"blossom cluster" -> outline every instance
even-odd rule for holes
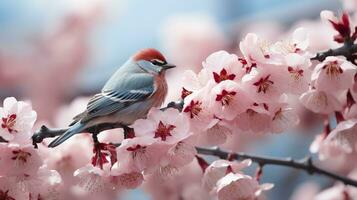
[[[0,195],[1,199],[11,200],[14,199],[46,199],[58,196],[55,189],[61,185],[61,177],[57,171],[49,169],[44,163],[38,151],[35,150],[31,143],[32,127],[36,119],[36,113],[29,104],[22,101],[18,101],[13,97],[4,99],[3,107],[0,107],[1,124],[0,131],[1,138],[7,142],[0,143]]]
[[[100,186],[107,185],[111,188],[134,188],[140,186],[144,179],[159,183],[171,178],[180,173],[179,169],[197,159],[195,145],[221,145],[236,130],[251,133],[280,133],[284,131],[298,123],[298,119],[287,101],[287,95],[299,95],[308,90],[309,84],[310,66],[307,35],[303,28],[298,28],[290,39],[269,45],[254,34],[248,34],[244,40],[239,44],[243,57],[223,51],[219,51],[212,54],[203,62],[203,68],[197,75],[191,71],[187,71],[184,76],[185,84],[182,89],[182,97],[184,104],[182,111],[170,108],[163,111],[157,108],[151,109],[146,118],[137,120],[132,126],[133,130],[126,139],[122,140],[120,146],[115,151],[113,145],[100,143],[98,148],[95,147],[95,154],[92,164],[76,171],[75,175],[87,181],[92,181],[89,188],[85,188],[93,190]],[[206,191],[214,195],[218,195],[218,199],[229,199],[233,198],[242,199],[253,199],[261,195],[263,190],[272,188],[261,184],[253,178],[242,173],[239,168],[240,163],[216,161],[207,168],[199,162],[205,173],[203,177],[203,185],[210,184]],[[240,192],[234,193],[229,192],[243,185],[248,189],[244,194]],[[231,196],[227,197],[228,192]]]
[[[0,199],[12,200],[33,199],[74,199],[73,194],[78,198],[97,199],[115,198],[117,192],[142,186],[158,199],[206,199],[230,200],[228,199],[249,200],[265,199],[264,191],[271,189],[273,185],[268,183],[260,184],[259,173],[254,177],[245,174],[244,170],[251,165],[251,160],[236,161],[220,159],[209,163],[197,153],[196,146],[221,146],[238,134],[264,134],[285,132],[299,123],[299,118],[290,99],[299,99],[302,105],[313,112],[327,116],[336,115],[336,128],[327,118],[323,133],[319,135],[311,146],[311,152],[318,153],[322,160],[343,156],[347,159],[357,151],[357,137],[355,133],[357,129],[357,86],[356,65],[342,57],[330,56],[318,63],[313,63],[309,60],[314,56],[309,49],[309,34],[304,28],[297,28],[288,39],[271,43],[252,33],[247,34],[239,44],[240,51],[236,54],[223,51],[218,51],[208,56],[202,64],[202,68],[198,73],[188,70],[184,73],[181,93],[182,110],[171,108],[161,109],[152,107],[145,119],[137,119],[125,133],[125,138],[118,137],[119,129],[113,129],[93,138],[88,135],[79,135],[55,149],[44,148],[47,140],[36,151],[31,143],[36,114],[28,103],[11,98],[6,98],[0,110],[0,140]],[[323,11],[320,16],[333,26],[338,34],[333,38],[337,43],[354,42],[357,36],[357,32],[345,13],[340,20],[329,11]],[[82,99],[73,103],[65,113],[81,110],[87,99]],[[339,186],[332,189],[348,195],[354,194],[355,190]],[[173,190],[183,196],[170,198],[166,196]]]
[[[98,144],[102,147],[95,148],[95,154],[92,164],[76,171],[75,175],[92,183],[84,184],[92,186],[84,188],[94,190],[100,186],[107,185],[111,188],[134,188],[139,186],[144,180],[159,183],[171,178],[180,173],[180,169],[196,159],[204,172],[202,185],[206,185],[208,181],[211,186],[205,188],[211,195],[218,195],[218,199],[243,198],[253,199],[259,197],[266,188],[270,190],[271,186],[259,185],[258,181],[251,177],[243,174],[236,166],[242,163],[227,162],[221,161],[212,163],[207,169],[204,164],[197,156],[195,145],[221,145],[237,130],[249,133],[280,133],[284,131],[298,123],[298,119],[287,101],[287,95],[299,95],[308,89],[309,84],[310,66],[307,35],[303,28],[299,28],[294,32],[292,37],[288,40],[269,45],[263,41],[255,34],[248,34],[240,44],[243,57],[223,51],[211,54],[203,63],[203,68],[197,75],[191,71],[187,71],[184,76],[185,84],[182,89],[182,97],[184,104],[182,111],[170,108],[163,111],[157,108],[151,109],[146,118],[137,120],[132,126],[133,131],[124,139],[116,150],[109,144]],[[245,194],[227,192],[238,188],[243,185],[248,189]],[[98,178],[93,181],[94,176]],[[228,193],[232,196],[227,197]]]
[[[288,95],[299,95],[308,89],[309,83],[309,76],[311,72],[309,54],[307,51],[309,41],[306,32],[301,27],[294,32],[292,38],[271,44],[252,33],[248,34],[239,45],[243,57],[223,51],[216,52],[210,55],[203,64],[203,68],[198,74],[188,71],[185,75],[186,83],[183,87],[182,94],[185,103],[183,112],[190,117],[191,125],[191,129],[196,133],[208,133],[212,130],[223,126],[231,130],[239,130],[243,132],[260,133],[280,133],[292,126],[298,124],[298,118],[287,101]],[[213,140],[210,145],[217,145],[216,141],[225,142],[224,140]],[[215,131],[224,134],[230,133],[232,131]],[[223,134],[221,138],[227,138]]]
[[[316,113],[323,114],[328,116],[335,115],[336,123],[336,127],[332,128],[332,124],[330,119],[326,119],[325,127],[323,133],[317,136],[310,149],[314,153],[319,153],[319,157],[324,160],[334,157],[342,157],[356,152],[357,138],[355,133],[357,122],[357,106],[356,102],[357,98],[357,91],[356,82],[357,78],[356,74],[357,68],[354,64],[344,58],[339,57],[329,56],[322,62],[316,65],[311,76],[311,86],[309,90],[303,94],[300,98],[305,107]],[[340,21],[331,11],[322,11],[321,18],[329,23],[335,28],[338,33],[335,37],[336,42],[340,42],[341,40],[354,42],[356,39],[357,31],[353,32],[351,27],[353,27],[347,14],[343,14]]]

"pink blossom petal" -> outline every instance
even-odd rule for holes
[[[337,111],[342,109],[342,105],[334,95],[322,91],[314,90],[309,90],[300,96],[300,100],[305,107],[310,110],[316,113],[328,114],[332,112]]]
[[[314,70],[311,78],[314,83],[315,87],[319,90],[329,92],[347,89],[353,86],[354,81],[354,77],[357,68],[351,63],[345,60],[335,57],[330,56],[326,58],[323,62],[317,65]]]
[[[0,172],[0,176],[4,176],[19,175],[23,174],[32,175],[36,174],[39,168],[43,164],[42,160],[38,154],[38,152],[34,149],[32,145],[25,146],[21,147],[17,145],[10,145],[2,143],[0,146],[0,166],[1,170]]]

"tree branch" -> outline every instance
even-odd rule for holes
[[[315,57],[311,58],[311,60],[317,60],[321,62],[325,60],[327,56],[343,56],[348,60],[355,64],[356,64],[355,60],[356,60],[357,46],[357,44],[353,44],[353,42],[351,41],[346,41],[341,47],[334,49],[330,49],[324,52],[317,53]]]
[[[223,151],[218,148],[208,148],[196,147],[197,153],[204,155],[209,155],[218,157],[222,159],[227,159],[228,156],[236,160],[250,159],[254,162],[259,164],[262,168],[265,165],[272,165],[283,166],[291,168],[299,169],[305,171],[311,175],[315,174],[319,174],[342,182],[345,184],[357,187],[357,181],[344,176],[339,175],[320,168],[314,165],[312,161],[311,157],[306,158],[301,160],[294,160],[290,158],[276,158],[264,156],[260,156],[252,155],[244,153],[231,153]]]
[[[54,129],[49,128],[44,125],[39,129],[39,130],[34,133],[32,137],[33,144],[37,149],[37,144],[42,142],[44,138],[51,138],[56,137],[61,135],[69,129],[67,128],[52,128]],[[106,123],[104,124],[100,124],[94,127],[91,127],[81,132],[84,133],[99,133],[106,130],[117,128],[124,128],[124,126],[120,124],[116,123]],[[177,101],[179,102],[171,102],[166,106],[168,107],[161,108],[161,110],[165,110],[169,108],[173,108],[177,109],[181,111],[183,107],[183,102],[181,101]]]

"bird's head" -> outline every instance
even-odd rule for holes
[[[136,62],[139,67],[143,70],[149,73],[155,74],[159,74],[162,72],[166,71],[168,69],[173,68],[176,66],[175,65],[167,63],[166,59],[165,58],[158,50],[150,48],[146,49],[144,49],[136,53],[132,58],[134,62]]]

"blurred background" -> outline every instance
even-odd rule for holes
[[[178,65],[178,69],[170,74],[170,100],[175,100],[180,83],[180,73],[185,69],[199,70],[202,62],[210,53],[223,49],[237,54],[238,42],[247,32],[255,32],[267,40],[275,41],[282,37],[294,27],[301,25],[316,29],[314,23],[318,19],[320,11],[326,9],[341,11],[343,2],[336,0],[249,0],[211,0],[177,1],[153,0],[149,1],[129,0],[64,0],[58,1],[36,0],[29,1],[17,0],[2,0],[0,5],[0,98],[15,96],[19,99],[31,100],[40,120],[53,123],[59,109],[79,96],[89,96],[99,91],[104,83],[127,58],[140,49],[148,47],[157,48],[165,54],[168,60]],[[291,156],[295,158],[301,158],[308,153],[308,149],[314,134],[288,133],[282,135],[269,137],[259,141],[258,145],[245,148],[246,151],[275,156]],[[269,192],[269,199],[289,199],[295,188],[308,177],[303,173],[276,167],[266,167],[262,181],[275,183],[275,188]],[[150,199],[150,197],[135,189],[127,195],[127,199]],[[311,42],[315,49],[324,49],[330,45]],[[327,180],[321,180],[315,177],[309,180],[318,181],[323,184],[328,184]],[[321,127],[314,127],[317,134]]]

